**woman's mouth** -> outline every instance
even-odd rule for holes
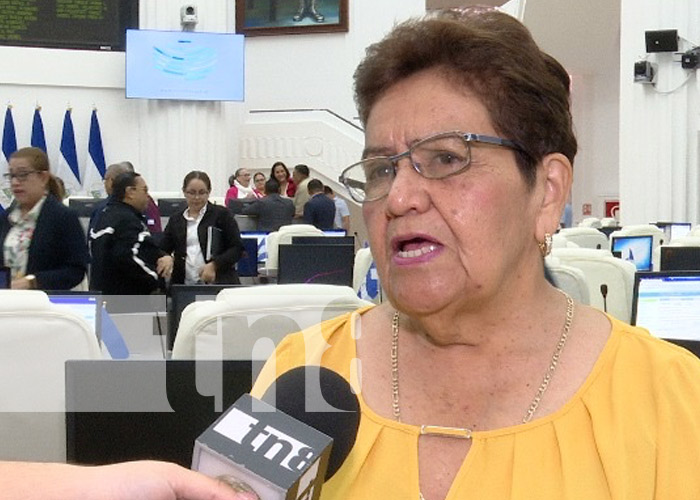
[[[437,245],[431,242],[425,241],[410,240],[400,245],[397,255],[402,258],[414,258],[429,254],[437,250]]]

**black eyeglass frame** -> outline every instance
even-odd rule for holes
[[[419,175],[429,179],[442,179],[457,175],[468,169],[471,163],[471,150],[470,143],[479,143],[508,148],[523,154],[527,155],[526,151],[517,143],[508,139],[483,134],[467,133],[459,131],[448,131],[429,136],[414,143],[407,151],[391,156],[376,156],[365,158],[345,168],[339,177],[339,182],[344,185],[352,199],[359,203],[364,203],[379,200],[389,193],[369,199],[364,196],[360,197],[355,189],[364,191],[365,183],[347,177],[348,172],[358,166],[372,160],[389,160],[393,166],[392,179],[395,178],[399,160],[408,157],[413,168]],[[427,176],[413,160],[411,155],[416,148],[429,141],[450,136],[459,136],[465,143],[469,152],[469,159],[463,167],[455,171],[442,176],[434,177]]]

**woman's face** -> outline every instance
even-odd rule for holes
[[[209,196],[209,191],[205,183],[200,179],[191,179],[187,185],[184,191],[189,210],[196,213],[202,209],[207,204]]]
[[[277,181],[281,183],[283,183],[287,181],[287,174],[283,166],[279,165],[275,167],[274,172],[274,176]]]
[[[260,192],[264,192],[264,188],[266,180],[264,175],[260,173],[257,173],[254,177],[254,185],[256,189]]]
[[[250,171],[246,169],[242,169],[238,174],[236,178],[239,183],[244,187],[248,187],[250,183],[251,177]]]
[[[49,175],[48,171],[39,172],[34,169],[29,158],[10,158],[8,166],[8,171],[11,175],[11,187],[14,197],[21,209],[25,210],[29,210],[46,194]]]
[[[411,166],[407,158],[401,159],[388,196],[363,205],[363,212],[370,236],[370,243],[383,286],[393,304],[404,312],[425,315],[453,307],[477,307],[500,291],[537,257],[535,222],[537,213],[536,190],[528,188],[518,169],[513,151],[502,147],[476,145],[471,148],[471,163],[467,170],[454,176],[438,180],[422,178]],[[366,129],[365,156],[402,154],[416,141],[441,132],[457,131],[498,136],[482,102],[468,91],[459,89],[434,71],[424,71],[397,83],[383,94],[369,114]]]

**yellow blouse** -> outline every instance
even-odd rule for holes
[[[474,432],[472,446],[451,487],[447,500],[468,499],[491,500],[509,499],[548,500],[577,499],[593,500],[700,499],[700,360],[687,351],[650,335],[647,331],[627,325],[611,317],[612,333],[588,378],[572,399],[555,413],[523,424],[497,430]],[[367,406],[360,395],[361,421],[356,442],[345,463],[323,488],[322,499],[395,500],[419,499],[418,450],[419,428],[380,416]],[[261,373],[252,392],[259,398],[276,376],[300,365],[319,363],[339,373],[357,389],[355,323],[362,310],[333,319],[284,339]]]

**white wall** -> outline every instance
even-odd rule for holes
[[[682,39],[679,49],[685,51],[700,43],[700,3],[695,0],[678,0],[671,2],[660,0],[622,0],[621,27],[620,106],[620,188],[622,221],[626,224],[665,220],[699,222],[698,170],[699,88],[696,70],[689,71],[681,68],[678,56],[667,54],[648,55],[648,60],[658,64],[658,82],[655,86],[633,83],[632,72],[634,62],[647,57],[644,42],[645,30],[677,29]]]
[[[399,19],[422,13],[425,5],[424,0],[352,0],[350,4],[349,33],[287,36],[251,37],[246,40],[246,99],[244,103],[210,103],[128,100],[124,98],[124,54],[116,53],[0,47],[3,70],[0,76],[0,95],[4,102],[12,103],[19,147],[28,146],[34,105],[41,104],[50,161],[57,165],[63,115],[68,104],[72,107],[79,161],[82,169],[86,165],[89,121],[93,106],[97,107],[107,163],[131,159],[154,191],[177,191],[185,173],[194,168],[210,172],[215,190],[223,194],[228,176],[236,169],[239,157],[239,133],[250,109],[329,108],[349,119],[356,115],[351,92],[351,75],[367,44],[376,40]],[[180,30],[179,13],[182,0],[141,0],[141,28]],[[235,2],[228,0],[198,0],[199,31],[235,31]]]

